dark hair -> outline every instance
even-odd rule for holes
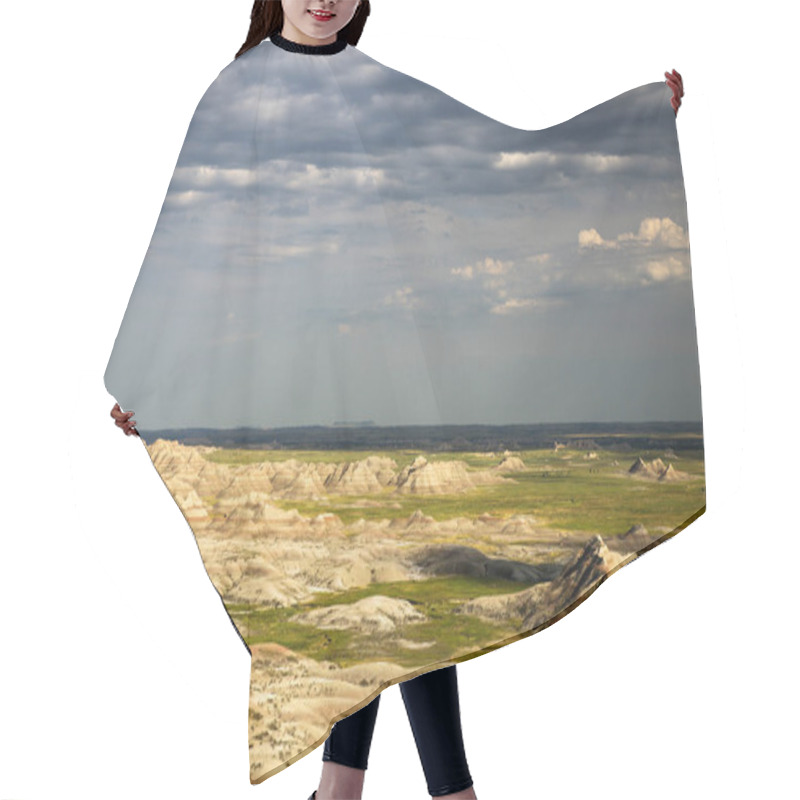
[[[255,0],[251,13],[251,20],[249,32],[244,43],[236,54],[236,58],[261,43],[264,39],[282,31],[284,20],[283,9],[280,0]],[[369,0],[361,0],[352,19],[338,32],[337,40],[345,38],[350,45],[355,46],[358,42],[370,11],[370,5]]]

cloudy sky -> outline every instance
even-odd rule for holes
[[[499,123],[430,86],[380,64],[354,47],[329,56],[285,52],[268,40],[224,68],[200,101],[191,123],[105,375],[107,388],[126,410],[134,409],[141,430],[169,427],[283,426],[372,419],[377,425],[678,420],[700,420],[700,395],[685,201],[670,90],[663,82],[639,87],[552,128],[529,132]],[[521,102],[534,102],[535,85],[519,82]]]

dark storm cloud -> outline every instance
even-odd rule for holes
[[[519,396],[503,402],[509,420],[519,421],[534,406],[540,421],[559,418],[558,385],[579,387],[580,365],[601,357],[608,363],[608,381],[569,401],[578,419],[636,419],[646,407],[651,418],[699,418],[699,387],[693,386],[696,358],[685,208],[674,124],[666,85],[641,86],[570,120],[538,132],[503,125],[425,83],[383,66],[353,48],[325,59],[285,52],[266,41],[226,67],[201,100],[191,122],[128,313],[163,326],[150,352],[136,336],[121,335],[116,345],[157,388],[174,381],[174,364],[181,363],[179,374],[205,375],[204,353],[225,353],[225,376],[214,375],[214,411],[210,417],[200,393],[180,397],[190,419],[211,426],[266,423],[246,416],[227,381],[246,374],[252,390],[262,393],[273,424],[345,418],[342,386],[364,386],[351,413],[378,419],[379,409],[396,408],[408,417],[376,420],[380,424],[437,418],[444,408],[465,408],[467,374],[497,387],[520,363]],[[325,364],[334,374],[319,374],[304,411],[282,387],[299,377],[303,364]],[[151,427],[175,423],[158,403],[161,390],[140,388],[140,418],[150,415]],[[677,405],[644,402],[659,391],[686,384],[685,398]],[[496,407],[475,407],[468,413],[495,423]],[[402,404],[386,394],[401,385],[415,388]],[[537,365],[556,386],[545,388],[537,375]]]

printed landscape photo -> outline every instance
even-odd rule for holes
[[[268,41],[222,72],[198,104],[106,371],[105,385],[124,410],[132,410],[154,466],[194,532],[202,562],[251,658],[249,735],[251,783],[261,782],[323,744],[333,723],[362,708],[388,686],[510,644],[543,629],[574,609],[617,569],[678,532],[705,510],[702,415],[687,216],[671,93],[663,81],[640,86],[541,132],[512,128],[353,50],[303,67]]]

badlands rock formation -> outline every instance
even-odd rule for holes
[[[611,551],[599,535],[595,535],[573,559],[558,578],[549,585],[539,600],[538,607],[532,608],[523,620],[523,629],[530,630],[550,620],[554,621],[575,604],[587,597],[625,560],[623,556]]]
[[[329,734],[328,723],[334,715],[342,718],[365,706],[384,688],[408,673],[407,668],[391,662],[377,661],[340,668],[333,662],[308,659],[276,643],[253,645],[250,690],[249,727],[255,757],[250,776],[256,778],[298,753],[303,754],[322,744]],[[320,738],[320,730],[326,731]]]
[[[514,481],[499,474],[496,467],[471,471],[462,460],[430,462],[422,455],[401,471],[393,458],[372,456],[354,462],[326,463],[290,459],[231,466],[207,461],[203,456],[218,448],[185,446],[173,441],[157,440],[148,449],[155,465],[194,532],[209,577],[226,600],[265,607],[286,607],[311,599],[317,591],[343,591],[376,583],[425,579],[415,555],[420,546],[432,541],[460,541],[495,549],[510,546],[521,558],[489,559],[472,547],[475,564],[484,562],[483,575],[488,578],[504,577],[531,583],[549,574],[526,563],[541,556],[535,544],[526,546],[520,542],[554,542],[553,532],[542,533],[531,515],[519,514],[506,519],[489,514],[436,520],[418,508],[399,516],[395,509],[403,496],[464,492],[486,485]],[[362,517],[346,525],[336,510],[372,506],[385,510],[383,515]],[[285,504],[294,500],[331,504],[332,510],[308,515]],[[508,451],[502,455],[509,468],[516,468],[513,455]],[[357,504],[344,498],[358,494]]]
[[[646,462],[639,456],[628,471],[630,475],[642,478],[661,481],[665,482],[689,479],[691,476],[685,472],[680,472],[674,469],[671,463],[666,465],[659,457],[650,462]]]
[[[658,537],[650,533],[647,528],[640,524],[635,524],[623,534],[609,541],[609,546],[618,551],[628,553],[637,552],[642,550],[651,544]]]
[[[192,528],[207,571],[252,651],[250,730],[255,777],[323,743],[332,716],[343,717],[368,703],[381,689],[442,657],[443,637],[414,635],[415,627],[429,622],[426,603],[389,596],[378,584],[434,580],[440,576],[517,581],[521,591],[490,597],[459,593],[466,580],[440,581],[456,588],[438,604],[455,614],[476,616],[495,624],[496,639],[459,640],[446,657],[456,658],[553,622],[585,598],[647,538],[647,531],[637,529],[619,538],[620,552],[611,552],[601,538],[547,530],[530,514],[476,514],[470,497],[465,497],[465,515],[438,520],[423,500],[445,494],[465,494],[487,486],[515,483],[513,474],[527,468],[518,456],[506,450],[499,465],[473,470],[463,460],[420,456],[402,469],[393,458],[372,456],[354,461],[304,461],[294,458],[235,465],[218,464],[204,458],[219,448],[185,446],[159,439],[147,448],[165,483]],[[272,636],[270,624],[308,626],[302,633],[315,640],[313,657],[262,639]],[[351,602],[298,607],[327,593],[371,587],[375,593]],[[655,464],[655,476],[669,475],[669,466]]]
[[[315,661],[275,644],[257,644],[252,649],[250,720],[251,741],[256,741],[253,774],[261,774],[291,755],[318,746],[328,736],[327,725],[333,714],[343,717],[366,705],[383,688],[408,674],[408,668],[388,661],[373,661],[343,668],[329,661]],[[513,619],[520,620],[518,631],[525,632],[557,620],[592,593],[622,561],[623,557],[610,552],[599,536],[595,536],[575,556],[554,580],[536,585],[519,593],[476,599],[454,609],[453,613],[475,615],[494,622],[505,623]],[[374,597],[348,605],[319,609],[296,616],[317,627],[361,629],[374,624],[376,632],[384,632],[420,621],[421,615],[410,604],[387,597]],[[317,738],[320,727],[326,728],[325,737]],[[269,724],[276,720],[285,720],[287,724]]]
[[[527,469],[527,467],[520,457],[507,453],[495,469],[499,472],[514,471],[522,471]]]
[[[587,597],[625,560],[625,556],[611,551],[597,534],[564,566],[560,567],[558,577],[545,583],[541,583],[520,592],[511,594],[477,598],[459,607],[455,613],[473,614],[494,622],[506,621],[516,618],[521,620],[519,627],[520,632],[529,631],[551,620],[555,621],[560,618],[578,602]]]
[[[290,621],[308,625],[321,629],[354,630],[361,634],[369,634],[390,633],[405,625],[426,621],[426,617],[414,608],[413,604],[403,599],[374,595],[349,604],[339,604],[300,613],[290,617]]]
[[[496,468],[473,470],[462,460],[431,461],[421,455],[400,471],[393,458],[372,456],[357,461],[337,463],[325,462],[303,462],[293,459],[230,467],[207,461],[202,454],[219,449],[208,447],[188,447],[174,441],[159,439],[147,447],[153,462],[166,481],[180,480],[193,486],[199,496],[214,495],[219,499],[229,499],[247,495],[254,490],[274,498],[319,501],[330,495],[363,495],[389,490],[401,495],[411,494],[430,495],[468,492],[480,486],[515,482],[497,472],[524,469],[524,465],[519,458],[508,457]]]
[[[215,448],[196,448],[159,440],[150,447],[154,462],[161,466],[163,478],[193,528],[210,578],[227,601],[263,607],[290,607],[313,598],[320,591],[337,592],[384,582],[424,580],[432,576],[458,575],[489,580],[506,579],[528,585],[522,592],[500,597],[481,598],[463,606],[461,613],[478,613],[498,620],[521,617],[527,626],[571,602],[623,558],[646,547],[654,539],[639,525],[612,542],[613,552],[598,537],[578,545],[570,539],[540,529],[532,515],[457,517],[439,521],[417,509],[400,517],[361,518],[346,525],[335,511],[307,515],[275,504],[293,494],[328,498],[359,492],[379,495],[382,507],[395,491],[428,493],[506,480],[493,469],[469,471],[463,461],[430,462],[422,456],[399,472],[393,459],[373,457],[350,463],[312,463],[295,460],[228,466],[205,461],[201,453]],[[418,611],[404,601],[378,596],[357,602],[305,612],[295,620],[322,627],[374,627],[384,631],[418,618]],[[670,472],[659,460],[650,465],[640,463],[655,476]]]
[[[425,456],[420,455],[409,465],[401,470],[397,477],[388,484],[395,487],[399,494],[450,494],[467,492],[479,486],[513,482],[497,474],[496,470],[469,470],[465,462],[458,460],[429,462]]]

